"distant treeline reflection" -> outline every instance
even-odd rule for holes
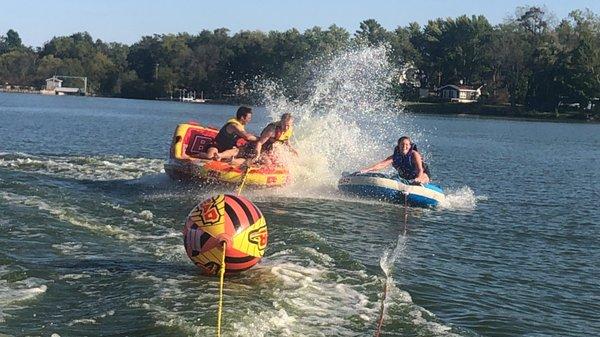
[[[486,103],[509,103],[549,112],[559,106],[559,102],[578,103],[581,109],[600,97],[600,18],[593,12],[577,10],[558,22],[538,7],[517,8],[514,16],[493,27],[484,16],[435,19],[424,26],[414,23],[389,31],[372,19],[361,22],[358,30],[353,34],[335,25],[325,29],[314,27],[303,32],[293,29],[282,32],[241,31],[232,35],[228,29],[205,30],[196,35],[186,33],[146,36],[131,46],[94,40],[87,32],[54,38],[39,48],[24,47],[18,33],[11,29],[0,38],[0,84],[27,85],[41,88],[45,79],[57,74],[89,77],[89,92],[103,96],[152,99],[179,95],[177,90],[204,92],[205,97],[227,101],[252,100],[252,87],[258,77],[271,79],[281,84],[289,97],[300,98],[309,73],[306,66],[310,60],[324,59],[354,45],[389,45],[389,60],[400,69],[409,69],[407,81],[398,84],[392,89],[400,99],[417,99],[418,87],[432,89],[441,85],[462,83],[483,88],[482,100]]]

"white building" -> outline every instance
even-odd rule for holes
[[[53,91],[57,88],[61,88],[62,87],[62,83],[63,81],[59,79],[55,76],[54,75],[53,77],[46,79],[46,90],[49,91]]]
[[[453,102],[468,103],[476,102],[481,95],[481,87],[475,89],[472,87],[461,85],[446,85],[437,89],[438,95],[440,98],[447,99]]]

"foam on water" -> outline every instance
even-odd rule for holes
[[[129,158],[121,156],[57,156],[35,155],[24,153],[0,153],[0,166],[11,169],[28,172],[32,172],[73,179],[84,180],[104,181],[113,180],[126,180],[137,179],[144,175],[163,172],[163,165],[164,161],[159,159],[137,158]]]
[[[123,217],[135,223],[141,223],[141,224],[153,226],[157,224],[153,221],[154,219],[154,214],[149,210],[143,210],[139,212],[128,209],[122,206],[117,204],[107,203],[103,203],[103,205],[108,207],[119,212],[123,213]]]
[[[342,276],[327,265],[332,262],[332,258],[326,254],[302,247],[294,247],[271,255],[250,272],[226,279],[225,287],[223,329],[224,335],[239,336],[296,336],[300,335],[321,336],[335,335],[342,336],[354,335],[372,323],[376,309],[364,291],[376,281],[375,277],[358,272]],[[156,290],[155,297],[132,301],[131,306],[148,310],[154,317],[158,325],[173,327],[187,334],[199,336],[214,334],[214,326],[198,323],[197,316],[213,316],[216,312],[218,279],[212,278],[184,277],[175,279],[137,271],[135,277],[141,282],[149,282]],[[192,312],[180,308],[196,308]],[[247,301],[248,297],[256,300]]]
[[[440,203],[440,207],[449,209],[470,211],[475,209],[477,202],[483,200],[487,200],[487,196],[476,196],[474,192],[469,186],[464,186],[456,189],[448,189],[445,191],[446,197],[444,201]]]
[[[69,274],[59,275],[59,279],[62,280],[77,280],[89,278],[92,276],[89,274],[84,273],[82,274]]]
[[[393,278],[393,271],[395,263],[401,263],[404,255],[408,238],[405,233],[398,237],[395,247],[389,247],[384,251],[380,260],[380,266],[385,276],[384,282],[386,283],[387,293],[384,304],[384,321],[391,319],[389,311],[406,311],[401,309],[407,309],[412,323],[416,326],[417,330],[425,330],[430,334],[437,336],[458,336],[451,332],[451,327],[442,324],[435,321],[435,316],[430,312],[412,302],[412,298],[409,293],[398,288]]]
[[[0,323],[5,322],[6,311],[21,309],[27,306],[26,302],[35,299],[47,291],[47,281],[42,279],[32,277],[10,283],[8,280],[0,279]]]
[[[70,326],[79,325],[93,324],[97,324],[99,320],[115,314],[115,310],[109,310],[107,311],[102,313],[88,318],[83,318],[75,319],[71,321],[66,325]]]
[[[71,205],[63,205],[58,203],[45,200],[37,196],[27,196],[6,192],[0,192],[0,198],[11,204],[35,208],[48,214],[62,221],[64,221],[78,227],[85,228],[91,231],[116,237],[123,240],[130,241],[135,240],[136,236],[132,233],[117,226],[105,223],[104,219],[93,215],[87,214],[79,207]]]
[[[53,248],[61,252],[62,254],[67,255],[77,255],[81,253],[82,251],[83,246],[81,243],[75,242],[63,242],[65,243],[57,244],[52,244],[52,248]]]
[[[155,296],[146,298],[136,298],[129,302],[129,306],[133,308],[140,308],[149,312],[155,319],[155,324],[161,326],[174,327],[188,335],[197,336],[205,336],[210,334],[214,334],[214,327],[210,325],[198,324],[198,315],[214,314],[216,311],[216,284],[214,289],[201,291],[202,286],[194,282],[197,276],[182,275],[176,278],[163,277],[146,272],[136,272],[131,275],[139,282],[146,282],[155,292]],[[185,303],[192,308],[198,308],[191,311],[179,310],[178,307],[186,307],[181,303]],[[208,280],[207,278],[206,283],[214,284],[214,279]]]
[[[153,255],[167,261],[184,261],[185,251],[180,243],[181,232],[168,226],[172,220],[154,218],[153,214],[147,210],[137,212],[120,206],[107,203],[101,204],[109,209],[123,212],[122,216],[107,217],[105,212],[92,212],[67,201],[60,202],[47,200],[37,196],[29,196],[6,192],[0,192],[0,199],[12,205],[28,207],[41,211],[57,219],[73,226],[88,230],[93,233],[98,233],[109,236],[129,245],[132,251]],[[51,245],[52,247],[65,255],[78,255],[85,254],[89,257],[90,252],[82,248],[82,243],[65,242]],[[153,228],[151,232],[147,231],[149,227]]]
[[[333,272],[328,267],[313,260],[312,264],[305,266],[299,261],[294,261],[294,257],[286,254],[296,254],[296,252],[284,251],[271,257],[260,267],[268,269],[271,274],[275,276],[274,308],[285,308],[289,315],[294,315],[298,324],[297,329],[305,329],[311,325],[315,332],[321,331],[327,334],[326,330],[333,325],[346,326],[338,331],[341,335],[348,335],[351,331],[342,331],[349,328],[346,323],[351,320],[360,325],[369,325],[374,316],[375,309],[365,293],[365,285],[372,284],[374,278],[357,279],[358,274],[340,276]],[[328,335],[334,334],[333,329]]]

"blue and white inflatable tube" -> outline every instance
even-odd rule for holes
[[[441,187],[435,184],[430,183],[422,185],[413,185],[408,181],[397,176],[390,176],[380,173],[344,173],[338,183],[338,189],[344,193],[361,197],[387,201],[391,202],[404,204],[405,198],[409,205],[413,206],[428,207],[434,207],[445,200],[445,196]]]

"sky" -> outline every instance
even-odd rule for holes
[[[88,31],[94,39],[98,38],[106,42],[136,43],[142,36],[185,32],[196,34],[204,29],[228,28],[233,33],[243,30],[280,31],[296,28],[302,31],[315,26],[328,27],[334,23],[354,34],[362,20],[375,19],[384,27],[391,30],[412,22],[426,24],[428,20],[440,17],[456,17],[462,15],[483,15],[494,25],[515,14],[515,8],[523,6],[540,6],[553,13],[558,20],[567,17],[572,10],[587,8],[600,15],[600,0],[557,0],[535,1],[501,0],[474,1],[440,0],[412,0],[408,1],[390,0],[294,0],[184,0],[176,1],[130,0],[36,0],[20,1],[0,0],[0,35],[5,35],[9,29],[16,30],[26,46],[40,47],[55,36],[66,36],[78,32]]]

